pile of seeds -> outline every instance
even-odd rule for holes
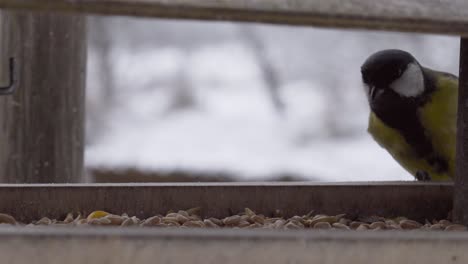
[[[355,230],[359,231],[370,230],[412,230],[416,229],[423,230],[463,231],[468,229],[465,226],[452,223],[448,220],[442,220],[422,223],[402,217],[392,218],[386,218],[375,216],[352,220],[348,218],[343,214],[333,216],[320,214],[314,215],[312,212],[306,215],[300,216],[294,216],[288,219],[280,217],[267,217],[261,214],[257,214],[248,208],[238,215],[233,215],[222,219],[212,218],[203,219],[199,216],[200,208],[193,208],[188,210],[181,210],[177,212],[170,212],[164,216],[158,215],[145,219],[140,219],[134,216],[131,217],[126,214],[118,215],[113,214],[103,211],[95,211],[87,216],[77,215],[70,213],[62,220],[51,219],[44,217],[29,224],[23,224],[16,221],[12,216],[5,214],[0,214],[0,224],[28,226],[48,225],[59,226],[127,226],[160,227],[203,228],[248,228],[283,229],[326,229]]]

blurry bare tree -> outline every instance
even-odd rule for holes
[[[263,43],[263,40],[256,30],[255,25],[240,25],[239,29],[241,37],[251,50],[252,50],[259,67],[262,73],[263,80],[272,103],[273,107],[279,114],[283,114],[285,110],[285,105],[280,95],[280,91],[281,83],[279,76],[279,72],[275,68],[273,62],[269,57],[268,50],[268,46]]]
[[[97,77],[98,85],[93,86],[96,88],[99,87],[99,92],[94,94],[96,98],[93,100],[87,100],[87,128],[86,130],[88,143],[98,138],[106,127],[107,117],[113,106],[115,98],[115,89],[112,60],[111,56],[112,48],[112,38],[111,34],[112,30],[111,20],[98,16],[90,16],[88,20],[88,46],[94,48],[96,67],[98,79]]]
[[[183,59],[169,75],[156,77],[148,76],[147,87],[136,87],[130,92],[147,89],[164,89],[163,95],[168,104],[167,112],[196,107],[199,102],[193,80],[194,68],[190,63],[190,57],[209,46],[228,43],[244,45],[249,49],[258,66],[265,89],[265,98],[270,101],[277,113],[287,113],[289,101],[283,93],[291,83],[309,83],[311,91],[323,95],[328,106],[320,121],[313,120],[309,122],[323,122],[322,133],[332,137],[346,137],[362,133],[364,122],[355,122],[366,118],[361,116],[355,117],[356,113],[363,114],[367,106],[364,101],[360,101],[364,96],[359,87],[349,86],[359,75],[359,64],[369,53],[385,47],[391,48],[397,41],[399,47],[416,50],[420,53],[415,55],[428,58],[429,62],[436,64],[440,62],[436,56],[423,56],[431,51],[427,43],[427,36],[408,34],[385,34],[369,32],[363,33],[340,31],[330,31],[296,27],[276,27],[261,25],[243,24],[190,22],[120,18],[89,17],[89,44],[96,72],[93,85],[99,92],[88,99],[88,139],[92,140],[100,135],[106,128],[107,116],[116,103],[126,99],[115,90],[127,88],[129,84],[115,83],[115,58],[111,58],[113,50],[122,50],[127,54],[146,54],[158,49],[172,49]],[[313,130],[310,134],[314,138],[317,134]],[[317,129],[313,125],[306,129]]]
[[[195,95],[192,89],[189,76],[187,67],[181,67],[179,70],[173,85],[172,92],[169,99],[170,101],[168,109],[167,108],[168,112],[171,112],[193,108],[197,105]]]

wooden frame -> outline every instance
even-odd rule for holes
[[[187,19],[228,20],[261,22],[348,28],[388,30],[449,34],[468,36],[468,2],[464,0],[441,1],[419,0],[382,0],[378,1],[366,0],[330,0],[326,1],[314,0],[297,0],[293,1],[273,0],[244,1],[238,0],[210,1],[184,0],[73,0],[0,0],[0,8],[15,10],[60,11],[75,13],[90,13],[157,17]],[[455,181],[455,217],[457,221],[468,224],[468,183],[468,154],[464,154],[468,146],[468,133],[466,133],[465,117],[468,116],[468,107],[465,103],[468,98],[468,93],[464,92],[468,89],[468,43],[465,39],[461,41],[461,53],[460,86],[457,149],[457,175]]]
[[[75,13],[88,13],[139,16],[184,19],[224,20],[259,22],[329,27],[353,28],[433,33],[463,35],[468,35],[468,2],[463,0],[441,1],[419,0],[347,0],[297,0],[293,1],[277,0],[259,0],[253,1],[231,0],[216,1],[182,0],[92,0],[0,0],[0,8],[55,11],[63,11]]]

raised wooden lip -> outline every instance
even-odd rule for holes
[[[197,240],[201,239],[220,240],[254,240],[271,241],[284,240],[316,241],[324,240],[329,241],[334,240],[344,242],[356,240],[379,240],[383,239],[387,240],[412,241],[425,241],[438,240],[463,241],[468,242],[468,232],[432,232],[415,230],[409,231],[399,231],[395,230],[384,232],[357,232],[341,230],[285,230],[263,229],[234,229],[230,228],[212,229],[189,228],[189,229],[172,228],[166,229],[161,228],[109,227],[84,227],[80,228],[60,227],[5,227],[0,227],[0,238],[14,237],[37,238],[41,239],[46,238],[56,238],[60,239],[75,238],[103,238],[165,240],[170,239],[179,240]]]
[[[246,187],[251,186],[260,187],[279,187],[283,186],[288,187],[296,186],[303,187],[317,187],[321,186],[342,187],[362,187],[371,186],[375,187],[394,186],[415,187],[428,186],[453,187],[453,182],[428,182],[406,181],[355,181],[333,182],[300,181],[289,181],[285,182],[279,181],[274,182],[268,181],[264,182],[260,181],[242,181],[238,182],[172,182],[156,183],[152,182],[148,183],[131,183],[133,182],[125,183],[42,183],[32,184],[0,183],[0,188],[45,188],[99,188],[114,187],[118,188],[129,187]]]
[[[117,214],[126,213],[143,218],[158,214],[164,214],[168,211],[200,207],[202,216],[222,218],[243,211],[247,206],[255,211],[269,216],[278,214],[287,217],[305,214],[313,209],[315,213],[334,214],[346,213],[349,217],[376,215],[389,217],[404,216],[420,221],[436,219],[444,219],[452,208],[453,183],[388,182],[341,182],[337,183],[297,182],[237,182],[233,183],[183,183],[73,184],[0,184],[0,212],[11,214],[20,221],[28,222],[45,216],[60,219],[70,212],[79,212],[85,215],[95,210],[104,210]]]

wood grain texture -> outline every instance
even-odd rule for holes
[[[86,215],[95,210],[103,210],[118,214],[126,213],[143,218],[166,213],[170,210],[178,210],[196,207],[202,207],[202,217],[224,217],[241,212],[247,207],[255,211],[269,216],[274,215],[277,210],[284,216],[304,215],[313,210],[315,214],[337,214],[346,213],[348,217],[376,215],[389,217],[404,216],[421,221],[446,218],[448,213],[452,208],[452,194],[453,188],[451,184],[409,183],[368,184],[364,183],[334,184],[315,184],[302,182],[298,183],[227,183],[147,184],[103,184],[57,185],[0,185],[0,212],[10,214],[21,221],[37,220],[44,216],[61,219],[69,212],[80,212]]]
[[[458,222],[468,225],[468,103],[467,105],[468,97],[468,38],[462,38],[460,45],[460,65],[458,97],[458,108],[457,131],[456,160],[456,169],[454,195],[454,219]]]
[[[8,69],[4,66],[10,57],[15,57],[17,76],[17,86],[13,95],[0,96],[0,180],[4,182],[21,183],[80,182],[83,172],[84,101],[86,55],[86,43],[85,18],[79,15],[70,15],[51,14],[42,12],[34,13],[7,11],[2,11],[0,19],[2,30],[0,63],[3,80]]]
[[[101,227],[73,228],[29,228],[21,227],[11,228],[1,227],[0,232],[0,254],[4,264],[23,264],[27,263],[42,264],[81,264],[88,263],[137,264],[174,263],[199,264],[235,264],[244,263],[267,264],[301,263],[339,264],[343,263],[358,264],[364,263],[381,264],[409,263],[414,264],[447,264],[468,263],[468,232],[431,232],[397,231],[371,232],[303,230],[270,230],[222,229],[121,228]]]
[[[227,20],[274,23],[308,25],[328,27],[356,28],[367,29],[408,31],[449,34],[468,35],[468,1],[462,0],[304,0],[257,0],[253,1],[237,0],[98,0],[0,0],[0,8],[6,8],[94,13],[120,15],[161,17],[167,18],[215,20]]]

